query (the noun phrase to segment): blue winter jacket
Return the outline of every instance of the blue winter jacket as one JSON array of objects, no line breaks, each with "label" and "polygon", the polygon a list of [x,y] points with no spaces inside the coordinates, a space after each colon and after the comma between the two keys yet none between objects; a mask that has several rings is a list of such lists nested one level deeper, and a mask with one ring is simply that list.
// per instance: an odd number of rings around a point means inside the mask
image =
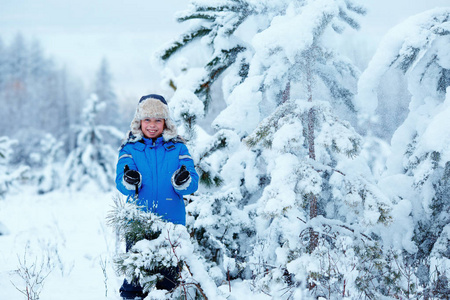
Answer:
[{"label": "blue winter jacket", "polygon": [[[124,169],[125,165],[128,165],[130,169],[139,171],[142,177],[142,181],[138,191],[138,199],[137,204],[144,207],[149,211],[161,216],[166,220],[178,224],[186,225],[185,206],[183,199],[183,195],[191,194],[197,190],[198,186],[198,175],[195,169],[193,161],[186,146],[183,143],[172,140],[165,142],[161,136],[155,141],[145,138],[138,142],[125,144],[120,151],[116,171],[116,185],[118,190],[125,195],[129,196],[129,199],[135,196],[135,188],[125,183],[123,179]],[[191,180],[179,187],[172,184],[172,175],[184,164],[191,175]]]}]

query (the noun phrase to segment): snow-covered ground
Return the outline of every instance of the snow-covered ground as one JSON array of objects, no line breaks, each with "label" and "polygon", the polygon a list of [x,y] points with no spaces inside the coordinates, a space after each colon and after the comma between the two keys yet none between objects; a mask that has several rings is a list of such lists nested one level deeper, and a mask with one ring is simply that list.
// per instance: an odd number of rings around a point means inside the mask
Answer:
[{"label": "snow-covered ground", "polygon": [[[10,191],[4,199],[0,199],[0,232],[8,231],[0,236],[0,300],[40,299],[45,300],[78,300],[121,299],[118,292],[124,278],[115,274],[113,260],[116,251],[124,251],[124,244],[117,241],[112,228],[107,223],[107,216],[114,206],[114,198],[119,196],[116,190],[105,194],[92,186],[86,186],[83,191],[58,190],[44,195],[37,195],[35,186],[22,186],[20,190]],[[270,299],[266,294],[251,292],[249,284],[236,280],[229,287],[227,283],[220,288],[222,296],[229,299],[245,299],[251,295],[259,299]],[[27,288],[39,294],[29,297],[25,295]],[[34,284],[41,279],[42,285]]]},{"label": "snow-covered ground", "polygon": [[[112,228],[107,225],[106,217],[112,206],[115,192],[103,193],[89,187],[82,192],[58,191],[43,195],[37,195],[34,188],[25,186],[19,191],[13,191],[0,200],[0,223],[9,231],[0,237],[0,300],[27,299],[19,290],[26,292],[27,285],[30,287],[38,276],[32,276],[33,271],[43,277],[43,287],[35,286],[34,290],[40,293],[40,299],[49,300],[96,299],[121,299],[117,293],[123,279],[115,274],[112,261],[116,248],[116,239]],[[31,276],[28,284],[24,278],[27,269]],[[22,268],[22,277],[17,273]]]}]

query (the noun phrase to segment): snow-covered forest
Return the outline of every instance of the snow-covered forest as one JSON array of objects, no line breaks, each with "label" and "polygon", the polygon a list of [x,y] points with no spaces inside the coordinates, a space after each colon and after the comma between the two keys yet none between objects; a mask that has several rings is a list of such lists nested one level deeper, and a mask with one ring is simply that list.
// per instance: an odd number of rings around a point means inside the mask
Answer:
[{"label": "snow-covered forest", "polygon": [[[120,299],[118,289],[124,277],[136,277],[149,293],[148,299],[450,299],[450,7],[433,9],[413,16],[389,30],[366,63],[361,63],[361,51],[356,44],[344,45],[349,31],[357,31],[367,11],[362,0],[194,0],[176,14],[177,21],[185,25],[183,32],[149,55],[160,73],[162,94],[168,99],[171,114],[194,159],[201,184],[199,190],[186,198],[187,226],[168,224],[149,213],[144,213],[117,192],[114,183],[117,148],[125,134],[137,101],[125,108],[115,92],[107,59],[99,61],[94,81],[87,86],[81,80],[46,56],[38,40],[30,41],[19,34],[11,43],[0,43],[0,299]],[[170,293],[155,289],[155,275],[151,270],[180,265],[180,285]],[[144,237],[126,254],[123,235]]]}]

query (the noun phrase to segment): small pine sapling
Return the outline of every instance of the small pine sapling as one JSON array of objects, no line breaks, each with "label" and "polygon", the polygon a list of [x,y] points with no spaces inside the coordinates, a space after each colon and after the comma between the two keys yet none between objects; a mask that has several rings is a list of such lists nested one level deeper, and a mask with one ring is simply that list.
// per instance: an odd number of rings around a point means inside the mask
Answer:
[{"label": "small pine sapling", "polygon": [[108,216],[108,222],[131,247],[126,253],[118,254],[114,260],[116,271],[124,276],[132,282],[139,282],[145,292],[156,295],[160,292],[154,288],[163,277],[166,272],[178,272],[178,284],[170,293],[169,297],[183,297],[187,300],[187,295],[197,295],[203,299],[219,299],[217,288],[204,269],[201,257],[194,253],[194,247],[190,240],[189,234],[184,226],[165,221],[160,217],[150,212],[146,212],[133,201],[126,202],[117,197],[114,200],[115,206]]}]

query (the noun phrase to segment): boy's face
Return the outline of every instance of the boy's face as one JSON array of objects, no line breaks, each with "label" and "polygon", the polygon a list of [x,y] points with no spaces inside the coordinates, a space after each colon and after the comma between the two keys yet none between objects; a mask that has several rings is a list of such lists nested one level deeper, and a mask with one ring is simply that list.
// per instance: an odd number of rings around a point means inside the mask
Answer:
[{"label": "boy's face", "polygon": [[162,135],[164,129],[165,121],[164,119],[154,118],[146,118],[142,120],[141,121],[141,129],[145,137],[151,139],[156,138]]}]

